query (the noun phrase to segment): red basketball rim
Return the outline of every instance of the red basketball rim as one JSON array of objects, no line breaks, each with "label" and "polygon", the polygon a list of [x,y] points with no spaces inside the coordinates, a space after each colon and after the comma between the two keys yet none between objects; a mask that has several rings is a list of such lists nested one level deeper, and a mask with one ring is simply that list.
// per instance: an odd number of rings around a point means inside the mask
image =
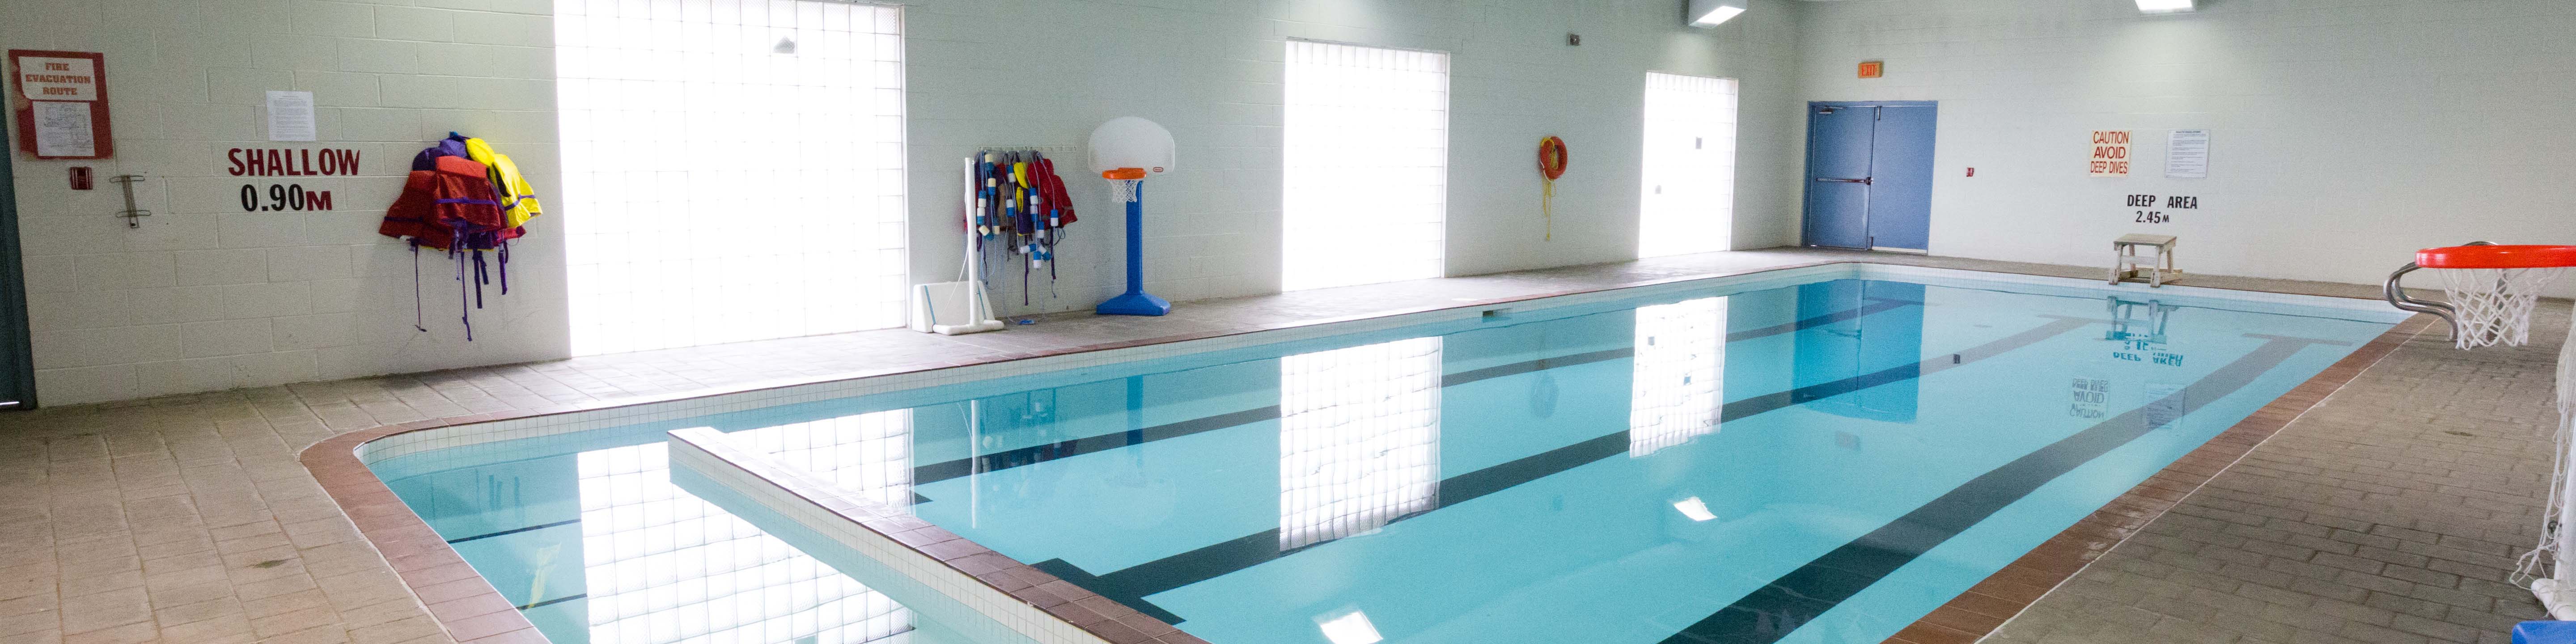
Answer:
[{"label": "red basketball rim", "polygon": [[2418,250],[2416,262],[2419,267],[2432,269],[2496,269],[2566,267],[2576,266],[2576,245],[2475,245],[2431,248]]}]

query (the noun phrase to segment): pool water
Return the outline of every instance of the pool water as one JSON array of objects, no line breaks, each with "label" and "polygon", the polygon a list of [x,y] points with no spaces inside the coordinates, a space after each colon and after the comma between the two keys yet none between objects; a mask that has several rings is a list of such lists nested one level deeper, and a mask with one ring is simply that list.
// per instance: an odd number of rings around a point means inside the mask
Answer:
[{"label": "pool water", "polygon": [[675,642],[682,631],[734,628],[737,641],[796,641],[830,629],[832,642],[909,634],[919,618],[716,507],[671,487],[661,459],[661,431],[710,425],[753,447],[1220,644],[1587,642],[1880,642],[2390,327],[2397,317],[2374,311],[2053,286],[1910,278],[1745,286],[1613,304],[1499,312],[1481,319],[670,421],[558,438],[435,450],[374,463],[379,474],[555,641]]}]

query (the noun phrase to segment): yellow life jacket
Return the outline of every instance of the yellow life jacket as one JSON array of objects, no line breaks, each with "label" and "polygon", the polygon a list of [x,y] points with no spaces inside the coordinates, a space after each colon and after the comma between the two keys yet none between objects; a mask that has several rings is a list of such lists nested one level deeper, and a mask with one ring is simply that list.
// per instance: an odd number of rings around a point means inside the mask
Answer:
[{"label": "yellow life jacket", "polygon": [[499,197],[506,224],[509,228],[516,228],[543,213],[532,189],[509,156],[495,152],[483,139],[469,137],[464,139],[469,158],[488,167],[489,177]]}]

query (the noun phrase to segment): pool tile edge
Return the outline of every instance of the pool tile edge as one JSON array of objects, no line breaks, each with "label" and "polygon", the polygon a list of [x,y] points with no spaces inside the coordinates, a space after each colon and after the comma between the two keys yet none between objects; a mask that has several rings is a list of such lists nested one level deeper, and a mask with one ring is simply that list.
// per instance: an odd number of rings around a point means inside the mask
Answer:
[{"label": "pool tile edge", "polygon": [[2427,313],[2407,318],[2209,440],[2103,506],[1885,640],[1885,644],[1970,644],[1984,639],[2094,561],[2122,543],[2252,451],[2293,420],[2318,405],[2411,338],[2433,328],[2437,319]]},{"label": "pool tile edge", "polygon": [[[912,516],[909,512],[864,499],[761,454],[740,447],[711,427],[668,431],[672,467],[698,469],[702,475],[745,483],[756,489],[734,489],[756,500],[779,512],[871,558],[1041,644],[1208,644],[1165,622],[1070,583]],[[836,525],[818,525],[796,517],[817,514]]]},{"label": "pool tile edge", "polygon": [[[317,442],[299,454],[299,460],[411,592],[412,598],[458,644],[545,644],[549,642],[528,619],[390,490],[357,456],[359,445],[395,434],[448,424],[408,423],[343,433]],[[424,589],[455,583],[469,584],[462,595],[434,603],[422,602]]]}]

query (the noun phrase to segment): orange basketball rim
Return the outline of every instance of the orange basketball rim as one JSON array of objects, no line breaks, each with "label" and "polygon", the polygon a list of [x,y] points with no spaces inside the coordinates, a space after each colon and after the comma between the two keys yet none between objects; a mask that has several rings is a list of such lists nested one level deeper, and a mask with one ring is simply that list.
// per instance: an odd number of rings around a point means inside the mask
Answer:
[{"label": "orange basketball rim", "polygon": [[2576,267],[2576,245],[2469,245],[2421,249],[2417,253],[2416,265],[2430,269],[2498,269]]}]

